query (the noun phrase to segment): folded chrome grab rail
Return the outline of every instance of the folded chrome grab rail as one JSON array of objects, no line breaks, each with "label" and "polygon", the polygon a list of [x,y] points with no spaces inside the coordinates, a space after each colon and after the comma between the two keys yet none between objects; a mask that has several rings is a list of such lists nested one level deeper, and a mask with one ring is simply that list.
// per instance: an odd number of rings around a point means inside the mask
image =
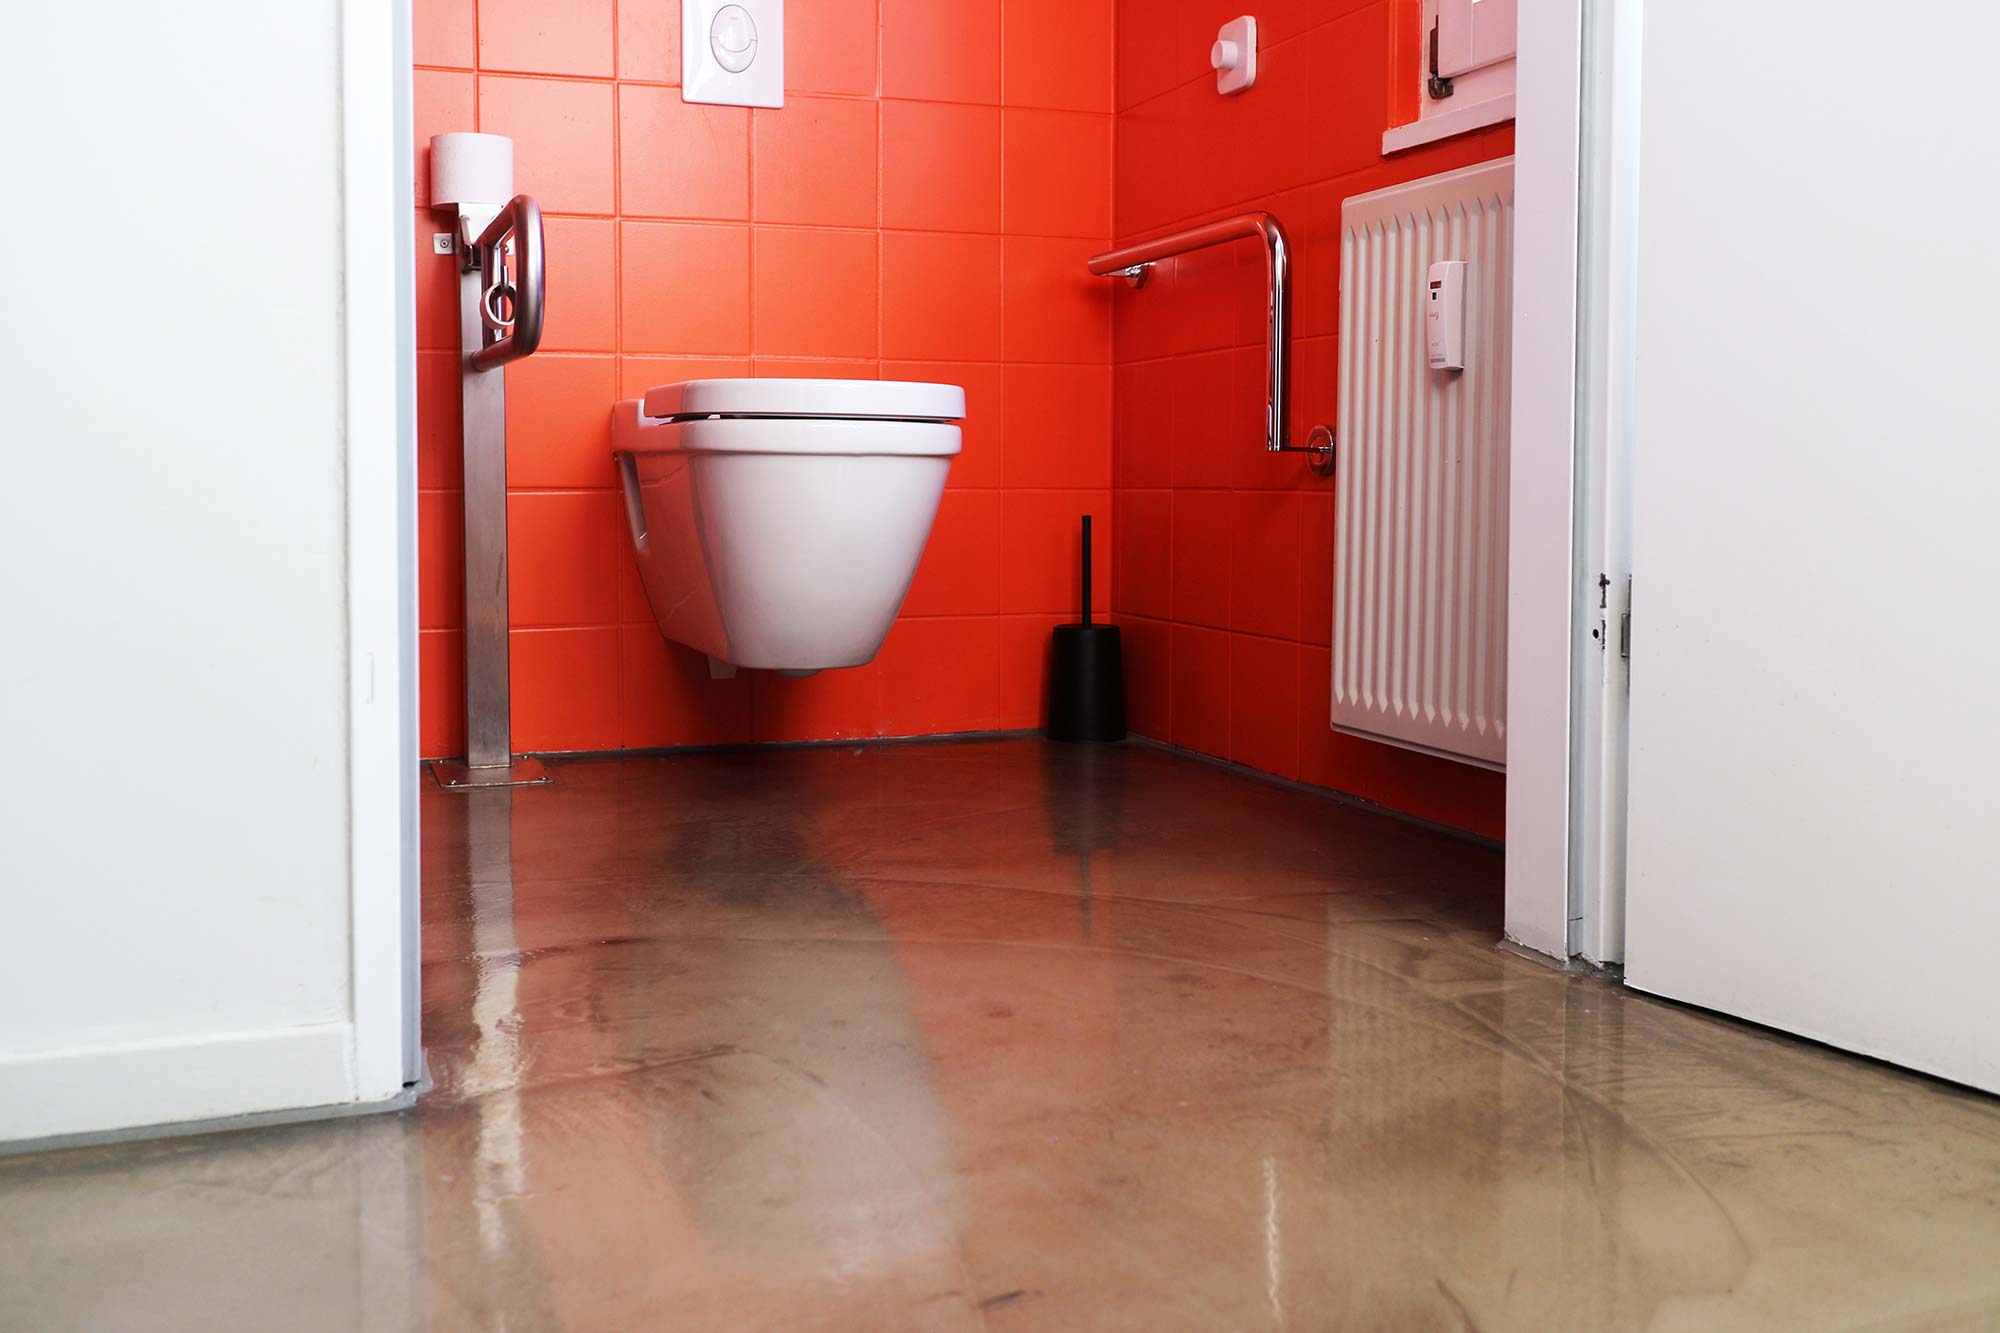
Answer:
[{"label": "folded chrome grab rail", "polygon": [[1304,446],[1289,444],[1290,378],[1289,374],[1291,261],[1289,242],[1281,223],[1271,213],[1258,211],[1226,218],[1095,256],[1088,263],[1090,273],[1100,276],[1122,275],[1134,287],[1143,287],[1154,262],[1240,239],[1259,238],[1265,245],[1268,309],[1266,449],[1271,452],[1305,453],[1315,474],[1330,475],[1334,464],[1334,437],[1327,425],[1313,425]]},{"label": "folded chrome grab rail", "polygon": [[[539,347],[543,325],[545,264],[542,220],[538,204],[528,195],[516,195],[492,220],[476,239],[466,235],[463,239],[465,272],[479,271],[492,275],[480,298],[480,312],[485,328],[481,346],[469,355],[473,370],[487,371],[532,354]],[[510,282],[506,237],[514,237],[515,280]]]}]

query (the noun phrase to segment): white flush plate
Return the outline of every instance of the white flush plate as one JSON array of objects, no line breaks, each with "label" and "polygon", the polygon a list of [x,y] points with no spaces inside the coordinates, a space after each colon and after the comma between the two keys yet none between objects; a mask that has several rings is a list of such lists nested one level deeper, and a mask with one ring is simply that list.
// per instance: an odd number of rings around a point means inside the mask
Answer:
[{"label": "white flush plate", "polygon": [[770,107],[783,106],[784,70],[784,0],[682,0],[683,101],[694,103]]},{"label": "white flush plate", "polygon": [[1244,15],[1222,25],[1210,53],[1211,66],[1216,71],[1218,92],[1225,95],[1239,94],[1255,84],[1257,76],[1257,26],[1254,16]]}]

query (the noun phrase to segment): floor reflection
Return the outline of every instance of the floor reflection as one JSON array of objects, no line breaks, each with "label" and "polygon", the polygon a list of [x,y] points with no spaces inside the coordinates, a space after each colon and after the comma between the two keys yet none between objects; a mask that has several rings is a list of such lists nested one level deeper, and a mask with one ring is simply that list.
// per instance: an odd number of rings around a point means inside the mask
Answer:
[{"label": "floor reflection", "polygon": [[425,1031],[438,1090],[403,1116],[0,1161],[0,1328],[1186,1328],[1725,1329],[1990,1326],[2000,1321],[2000,1118],[1992,1101],[1498,953],[1499,857],[1491,852],[1151,750],[1008,742],[562,762],[550,788],[428,795],[425,811]]},{"label": "floor reflection", "polygon": [[[902,1287],[912,1299],[962,1289],[953,1241],[960,1227],[951,1136],[937,1101],[912,1001],[865,896],[812,862],[824,807],[781,771],[762,787],[772,812],[750,823],[726,818],[655,818],[641,805],[615,813],[628,835],[616,853],[633,864],[645,891],[611,907],[623,927],[606,938],[546,940],[534,912],[518,934],[516,903],[527,897],[615,891],[564,866],[552,879],[510,849],[536,837],[537,821],[514,796],[475,797],[466,820],[458,915],[473,922],[472,956],[435,970],[470,970],[472,1030],[431,1045],[440,1105],[463,1103],[478,1117],[473,1198],[480,1239],[497,1265],[546,1267],[559,1254],[561,1277],[535,1284],[549,1304],[534,1315],[562,1326],[586,1326],[653,1303],[701,1326],[729,1327],[729,1311],[757,1299],[864,1320],[884,1289]],[[670,902],[682,928],[660,932],[655,915]],[[438,1161],[453,1147],[449,1134],[431,1150]]]}]

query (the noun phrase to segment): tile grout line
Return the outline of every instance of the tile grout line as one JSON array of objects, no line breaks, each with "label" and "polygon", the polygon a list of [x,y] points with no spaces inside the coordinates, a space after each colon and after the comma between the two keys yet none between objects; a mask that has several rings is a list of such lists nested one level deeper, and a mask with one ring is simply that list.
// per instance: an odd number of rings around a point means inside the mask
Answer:
[{"label": "tile grout line", "polygon": [[[613,74],[612,155],[614,216],[612,246],[613,337],[617,380],[614,393],[622,398],[624,387],[625,346],[624,219],[624,138],[625,84],[619,76],[623,75],[622,24],[625,0],[612,0],[612,68]],[[614,680],[616,693],[613,710],[614,733],[621,749],[626,739],[627,679],[630,668],[623,629],[624,580],[616,578],[621,568],[614,563],[613,606],[620,623],[616,632]],[[626,544],[620,541],[613,549],[628,562],[636,557]],[[619,537],[614,523],[613,541]]]}]

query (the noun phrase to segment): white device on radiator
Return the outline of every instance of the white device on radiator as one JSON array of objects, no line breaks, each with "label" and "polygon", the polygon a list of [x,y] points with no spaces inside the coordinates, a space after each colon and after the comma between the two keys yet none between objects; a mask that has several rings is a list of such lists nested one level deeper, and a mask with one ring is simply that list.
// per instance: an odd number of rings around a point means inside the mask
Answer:
[{"label": "white device on radiator", "polygon": [[1464,370],[1464,291],[1466,263],[1462,260],[1443,260],[1432,264],[1429,270],[1425,317],[1428,363],[1431,370]]}]

